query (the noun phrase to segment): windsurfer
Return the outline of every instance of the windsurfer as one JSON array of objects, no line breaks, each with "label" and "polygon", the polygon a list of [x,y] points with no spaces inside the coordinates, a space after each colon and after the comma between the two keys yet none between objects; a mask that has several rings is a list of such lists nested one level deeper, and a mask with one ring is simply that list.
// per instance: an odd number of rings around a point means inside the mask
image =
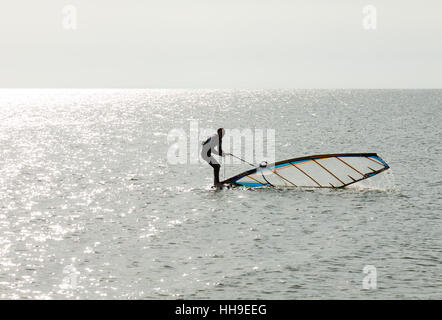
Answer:
[{"label": "windsurfer", "polygon": [[217,129],[217,133],[210,137],[205,141],[201,144],[203,145],[201,155],[204,160],[209,163],[209,165],[213,167],[214,171],[214,186],[216,187],[220,186],[219,175],[220,170],[221,166],[212,155],[212,152],[219,155],[223,157],[228,154],[222,151],[222,139],[225,134],[225,130],[222,128]]}]

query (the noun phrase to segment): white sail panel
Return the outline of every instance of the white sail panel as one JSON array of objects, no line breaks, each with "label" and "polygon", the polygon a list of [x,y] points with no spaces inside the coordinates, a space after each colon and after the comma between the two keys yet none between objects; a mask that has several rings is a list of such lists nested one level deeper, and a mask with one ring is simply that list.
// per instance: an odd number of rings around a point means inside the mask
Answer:
[{"label": "white sail panel", "polygon": [[355,180],[362,179],[364,176],[360,172],[353,169],[349,166],[335,157],[319,159],[317,161],[338,177],[345,184],[351,183]]},{"label": "white sail panel", "polygon": [[316,186],[321,187],[336,187],[341,186],[344,184],[341,182],[326,170],[323,168],[327,168],[319,164],[314,160],[303,162],[296,164],[298,168],[302,170],[306,175],[308,175],[315,184]]},{"label": "white sail panel", "polygon": [[265,178],[273,185],[281,186],[281,185],[294,187],[305,186],[311,186],[312,181],[293,166],[293,165],[289,163],[287,164],[270,170],[266,170]]},{"label": "white sail panel", "polygon": [[339,157],[340,159],[359,171],[363,173],[368,173],[382,169],[384,166],[378,162],[374,160],[368,158],[358,157]]}]

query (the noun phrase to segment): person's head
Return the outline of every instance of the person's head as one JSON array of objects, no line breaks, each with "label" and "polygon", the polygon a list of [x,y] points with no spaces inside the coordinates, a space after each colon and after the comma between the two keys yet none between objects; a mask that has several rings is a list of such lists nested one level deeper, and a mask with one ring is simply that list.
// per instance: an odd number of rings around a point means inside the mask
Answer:
[{"label": "person's head", "polygon": [[224,128],[220,128],[217,130],[217,134],[221,137],[223,137],[225,133],[225,129]]}]

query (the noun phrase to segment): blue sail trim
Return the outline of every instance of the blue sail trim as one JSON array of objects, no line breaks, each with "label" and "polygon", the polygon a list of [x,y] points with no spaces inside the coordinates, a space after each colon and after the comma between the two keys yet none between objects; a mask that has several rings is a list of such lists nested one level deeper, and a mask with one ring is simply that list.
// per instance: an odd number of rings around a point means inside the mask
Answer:
[{"label": "blue sail trim", "polygon": [[246,186],[253,187],[268,186],[268,184],[255,183],[245,182],[237,182],[237,184]]},{"label": "blue sail trim", "polygon": [[368,157],[376,160],[382,163],[385,167],[389,168],[389,165],[383,161],[380,157],[376,156],[372,156]]}]

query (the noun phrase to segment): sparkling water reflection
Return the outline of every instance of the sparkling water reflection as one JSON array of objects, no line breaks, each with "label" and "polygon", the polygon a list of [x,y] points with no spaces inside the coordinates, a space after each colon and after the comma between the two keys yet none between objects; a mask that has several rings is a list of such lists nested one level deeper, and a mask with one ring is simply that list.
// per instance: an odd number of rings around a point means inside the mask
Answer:
[{"label": "sparkling water reflection", "polygon": [[[442,175],[440,137],[442,90],[370,90],[303,91],[193,90],[0,90],[0,298],[91,298],[95,299],[256,298],[268,299],[337,298],[442,298],[441,238],[442,232],[440,216]],[[237,189],[217,192],[210,189],[211,169],[208,165],[171,165],[167,163],[167,133],[174,128],[189,129],[189,120],[198,120],[201,126],[210,127],[276,129],[276,159],[320,153],[345,152],[377,152],[391,165],[392,170],[344,190],[272,189],[259,190]],[[377,290],[362,290],[363,268],[372,264],[378,269]],[[233,175],[245,167],[228,167],[226,175]]]}]

